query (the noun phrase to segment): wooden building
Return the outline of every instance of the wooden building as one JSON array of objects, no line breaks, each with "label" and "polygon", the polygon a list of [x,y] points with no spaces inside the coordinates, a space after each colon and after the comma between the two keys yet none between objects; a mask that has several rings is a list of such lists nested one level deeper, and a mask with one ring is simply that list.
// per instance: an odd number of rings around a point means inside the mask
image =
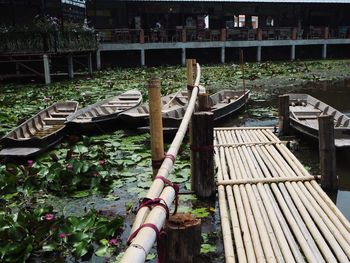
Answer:
[{"label": "wooden building", "polygon": [[155,0],[92,0],[87,2],[87,17],[99,32],[100,42],[100,47],[97,53],[97,66],[101,67],[101,56],[107,52],[109,57],[114,52],[139,52],[141,65],[146,65],[146,56],[155,50],[180,52],[179,62],[183,64],[190,51],[197,50],[218,50],[220,61],[225,62],[231,49],[244,48],[249,48],[254,51],[256,60],[270,59],[261,53],[273,47],[283,47],[288,55],[287,59],[305,58],[302,52],[306,46],[316,48],[320,58],[326,58],[335,46],[348,47],[350,34],[350,0],[275,0],[251,0],[247,1],[227,0],[220,1],[212,0],[201,1],[193,0],[184,0],[180,1],[166,0],[161,1]]},{"label": "wooden building", "polygon": [[[95,32],[90,29],[86,23],[86,15],[85,0],[0,0],[0,79],[27,77],[34,78],[38,77],[44,79],[46,83],[50,83],[52,76],[68,75],[72,79],[74,75],[74,62],[78,59],[76,66],[84,61],[87,65],[82,68],[87,68],[90,74],[92,70],[92,52],[95,52],[97,48],[97,40]],[[80,58],[85,56],[85,60]],[[56,68],[55,72],[51,71]]]}]

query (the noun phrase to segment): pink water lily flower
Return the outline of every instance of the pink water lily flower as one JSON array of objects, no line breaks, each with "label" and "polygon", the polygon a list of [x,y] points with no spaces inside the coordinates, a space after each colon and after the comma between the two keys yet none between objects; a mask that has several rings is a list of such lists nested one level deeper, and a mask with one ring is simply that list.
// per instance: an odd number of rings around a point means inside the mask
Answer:
[{"label": "pink water lily flower", "polygon": [[66,233],[65,233],[61,233],[57,236],[60,236],[58,237],[62,239],[68,236],[67,235]]},{"label": "pink water lily flower", "polygon": [[109,246],[117,246],[119,242],[116,238],[111,238],[113,239],[110,239],[108,243],[109,243]]},{"label": "pink water lily flower", "polygon": [[47,221],[51,221],[55,219],[53,218],[55,218],[53,214],[47,213],[49,214],[45,214],[43,217],[44,220]]},{"label": "pink water lily flower", "polygon": [[32,166],[34,162],[33,160],[28,160],[27,163],[29,167],[33,167]]}]

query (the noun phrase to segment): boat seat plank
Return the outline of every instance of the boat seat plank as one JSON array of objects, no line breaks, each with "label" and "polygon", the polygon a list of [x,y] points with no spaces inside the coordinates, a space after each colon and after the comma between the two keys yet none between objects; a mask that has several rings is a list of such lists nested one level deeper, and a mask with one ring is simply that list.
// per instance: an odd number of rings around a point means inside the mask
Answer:
[{"label": "boat seat plank", "polygon": [[134,102],[138,102],[136,101],[127,101],[123,100],[125,101],[121,100],[113,100],[106,102],[109,104],[131,104],[131,105],[136,103]]},{"label": "boat seat plank", "polygon": [[57,118],[55,117],[62,118],[69,116],[71,113],[69,112],[53,112],[52,111],[51,116]]},{"label": "boat seat plank", "polygon": [[118,99],[121,100],[138,100],[139,96],[119,96]]},{"label": "boat seat plank", "polygon": [[0,156],[21,156],[25,157],[31,155],[32,155],[42,150],[40,149],[42,148],[22,147],[18,147],[14,148],[5,148],[0,151]]},{"label": "boat seat plank", "polygon": [[301,120],[302,119],[316,119],[319,117],[316,115],[304,115],[300,116],[297,116],[297,118]]},{"label": "boat seat plank", "polygon": [[46,125],[56,125],[63,124],[66,120],[66,118],[44,118],[44,120],[42,121],[44,121]]},{"label": "boat seat plank", "polygon": [[58,112],[62,113],[67,112],[72,113],[76,111],[76,109],[74,108],[60,108],[55,111]]}]

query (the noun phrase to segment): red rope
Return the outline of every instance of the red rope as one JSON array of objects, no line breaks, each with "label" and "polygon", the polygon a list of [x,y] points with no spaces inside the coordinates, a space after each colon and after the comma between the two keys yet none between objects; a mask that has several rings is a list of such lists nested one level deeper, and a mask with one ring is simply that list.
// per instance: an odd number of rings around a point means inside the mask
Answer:
[{"label": "red rope", "polygon": [[173,163],[174,165],[176,158],[173,154],[170,154],[166,153],[165,155],[165,159],[166,158],[170,159]]},{"label": "red rope", "polygon": [[132,233],[127,241],[127,245],[130,245],[132,241],[137,235],[140,230],[145,227],[147,227],[152,228],[155,232],[156,233],[157,247],[158,259],[158,263],[162,263],[165,262],[165,248],[164,248],[166,233],[163,231],[159,231],[159,230],[156,225],[150,223],[146,223],[142,225]]},{"label": "red rope", "polygon": [[176,214],[178,206],[178,201],[179,189],[179,185],[173,183],[169,180],[163,176],[159,175],[160,176],[156,176],[155,179],[161,179],[164,183],[164,184],[173,188],[175,192],[175,209],[173,213],[173,215]]},{"label": "red rope", "polygon": [[150,199],[148,198],[143,198],[140,203],[138,210],[139,210],[143,207],[147,207],[149,208],[157,206],[159,206],[163,207],[166,211],[166,217],[168,220],[169,216],[169,209],[165,201],[161,198]]}]

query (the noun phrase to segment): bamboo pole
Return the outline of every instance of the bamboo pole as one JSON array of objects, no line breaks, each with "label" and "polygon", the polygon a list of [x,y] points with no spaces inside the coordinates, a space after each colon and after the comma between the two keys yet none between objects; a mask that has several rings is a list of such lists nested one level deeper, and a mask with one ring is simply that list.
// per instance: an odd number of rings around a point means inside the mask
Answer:
[{"label": "bamboo pole", "polygon": [[[225,189],[223,186],[219,186],[218,189],[219,201],[220,213],[222,229],[224,244],[225,258],[226,262],[230,263],[234,263],[235,261],[235,255],[233,250],[233,246],[231,230],[230,226],[229,217],[227,211],[227,206],[225,193]],[[218,170],[217,172],[218,180],[223,180],[223,175],[219,159],[219,154],[215,155],[215,159],[217,166]],[[237,232],[237,228],[234,228],[233,227],[234,235],[235,237],[235,230],[236,229]],[[237,248],[237,251],[239,251],[239,248]],[[238,230],[240,234],[239,227],[238,229]],[[230,211],[232,211],[231,208]],[[240,248],[242,247],[241,245]],[[239,253],[238,256],[240,255]],[[245,258],[244,256],[243,259]]]},{"label": "bamboo pole", "polygon": [[[289,214],[287,218],[291,225],[294,226],[293,231],[297,231],[296,236],[299,241],[302,245],[303,251],[308,251],[311,247],[311,251],[312,249],[314,255],[318,258],[318,262],[322,262],[322,257],[319,253],[317,248],[312,241],[307,231],[308,230],[303,227],[302,221],[298,220],[299,219],[298,214],[295,209],[294,210],[293,214]],[[289,196],[284,193],[284,197],[282,199],[282,195],[278,188],[277,188],[276,184],[272,184],[271,186],[274,192],[277,197],[280,197],[280,202],[286,200],[287,202],[281,207],[284,207],[288,213],[289,213],[289,209],[291,209],[290,204],[288,205],[288,200],[290,200]],[[268,165],[268,166],[272,173],[274,173],[274,176],[280,176],[280,174],[274,170],[274,168],[273,164],[270,159],[266,160],[266,157],[270,155],[266,152],[261,154],[262,157]],[[279,184],[280,188],[282,186],[281,191],[283,191],[283,184]],[[306,244],[310,244],[310,248],[308,248]],[[264,151],[264,147],[257,147],[262,149]],[[292,218],[295,217],[297,218]]]},{"label": "bamboo pole", "polygon": [[164,151],[163,132],[162,115],[161,92],[160,79],[156,78],[150,78],[148,88],[149,98],[150,120],[151,146],[152,156],[152,162],[153,178],[157,174],[162,162],[164,158]]},{"label": "bamboo pole", "polygon": [[[339,231],[338,234],[341,233],[346,240],[349,245],[350,243],[350,237],[349,233],[348,222],[339,211],[338,209],[332,209],[332,205],[335,205],[329,200],[328,204],[322,200],[323,198],[320,200],[319,196],[313,187],[310,183],[306,183],[299,185],[304,192],[308,194],[310,202],[313,202],[313,207],[318,210],[318,212],[325,222],[327,222],[331,229],[334,229],[333,223]],[[307,176],[308,172],[303,168],[307,174],[305,175],[301,172],[292,160],[290,160],[290,163],[301,176]],[[326,215],[333,220],[327,220],[327,217],[323,217]],[[338,242],[343,242],[342,238],[338,237],[341,241]],[[318,184],[316,182],[316,187],[319,188]],[[287,160],[289,157],[287,155]],[[322,191],[323,195],[325,193]],[[338,210],[338,215],[336,214]]]},{"label": "bamboo pole", "polygon": [[308,181],[315,180],[315,177],[313,176],[306,176],[304,177],[297,177],[289,178],[287,177],[283,178],[279,177],[265,178],[250,178],[240,179],[230,180],[226,180],[222,182],[218,182],[217,185],[226,185],[245,184],[254,184],[263,183],[261,184],[270,183],[290,182],[293,181],[293,182],[302,181]]},{"label": "bamboo pole", "polygon": [[[315,206],[314,208],[310,203],[305,201],[305,196],[300,193],[301,190],[297,187],[299,187],[303,188],[305,186],[301,183],[291,183],[292,187],[293,185],[294,191],[290,188],[288,189],[291,194],[299,193],[299,195],[303,197],[301,199],[306,207],[307,211],[312,215],[313,219],[315,222],[319,227],[319,228],[323,234],[327,236],[327,240],[331,240],[327,242],[329,242],[335,252],[337,256],[340,261],[344,262],[346,261],[346,257],[340,248],[335,240],[335,239],[342,244],[342,246],[346,253],[350,253],[348,251],[348,246],[347,246],[345,241],[334,227],[330,221],[323,222],[322,220],[319,220],[319,216],[315,210]],[[324,253],[325,257],[327,257],[328,253]],[[332,231],[331,230],[332,234],[330,234],[329,227]],[[277,163],[281,161],[276,159]],[[278,155],[277,158],[279,158]],[[286,169],[283,170],[286,171]],[[285,185],[288,186],[288,184]]]},{"label": "bamboo pole", "polygon": [[[305,183],[305,185],[315,198],[322,197],[317,201],[324,207],[328,207],[330,210],[324,209],[328,213],[334,213],[338,219],[350,233],[350,224],[349,222],[328,196],[317,183],[316,181],[311,181],[310,184]],[[280,145],[276,146],[284,157],[289,160],[292,166],[301,176],[305,176],[309,175],[308,171],[307,171],[294,155],[290,152],[286,146]],[[270,131],[265,131],[266,135],[270,137],[275,137]]]},{"label": "bamboo pole", "polygon": [[[262,221],[262,217],[256,203],[251,200],[254,200],[252,190],[248,184],[245,188],[243,185],[239,185],[241,196],[246,213],[251,236],[257,261],[258,262],[265,262],[266,260],[269,262],[275,262],[273,252],[267,234],[266,227],[259,228],[256,223]],[[237,154],[236,159],[238,166],[239,170],[236,170],[239,179],[246,176],[242,161]],[[230,154],[227,148],[225,150],[226,157]],[[224,138],[224,134],[221,139],[223,143]]]},{"label": "bamboo pole", "polygon": [[[246,212],[242,199],[240,191],[240,187],[238,185],[234,185],[233,188],[234,198],[236,201],[238,213],[239,221],[242,228],[242,232],[246,234],[243,235],[244,248],[245,246],[245,252],[248,262],[256,262],[256,258],[255,253],[253,246],[253,243],[248,224],[248,218],[247,220],[248,214],[247,215]],[[220,165],[221,169],[225,171],[225,174],[224,179],[229,179],[226,166],[221,164],[222,157],[220,157],[220,160],[216,162]],[[235,234],[234,239],[235,237],[235,241],[241,248],[242,246],[242,242],[240,238],[241,235],[237,236]],[[223,147],[220,147],[220,155],[223,156],[225,155],[225,151],[224,151]],[[219,131],[217,134],[217,138],[219,139],[221,135]],[[231,218],[236,215],[231,213]],[[231,173],[233,177],[235,175]],[[237,225],[237,222],[234,223]],[[241,257],[242,259],[242,254]]]},{"label": "bamboo pole", "polygon": [[[200,68],[199,64],[197,64],[197,71],[195,84],[196,86],[193,90],[191,98],[189,101],[188,107],[186,111],[182,121],[173,141],[168,150],[167,154],[176,157],[180,146],[187,131],[187,128],[193,111],[195,106],[196,99],[198,92],[198,87],[201,75]],[[153,182],[145,198],[153,199],[159,197],[163,191],[164,187],[164,182],[160,179],[156,178]],[[136,216],[130,233],[132,233],[142,225],[148,217],[150,210],[148,207],[141,207]],[[169,158],[165,158],[159,170],[157,175],[167,178],[173,166],[173,160]],[[123,261],[126,262],[144,262],[142,261]],[[161,218],[158,219],[162,221],[162,225],[164,224],[164,220]],[[124,255],[123,260],[126,258]],[[174,199],[172,197],[172,202]],[[153,240],[152,244],[155,242]]]},{"label": "bamboo pole", "polygon": [[[256,173],[256,168],[251,160],[250,156],[247,156],[249,150],[244,146],[238,148],[239,153],[243,157],[242,159],[246,160],[245,169],[248,173],[246,173],[245,177],[253,176],[256,180],[259,176],[257,172]],[[264,197],[265,191],[262,184],[258,183],[260,184],[250,186],[250,184],[246,185],[248,192],[250,187],[252,187],[253,191],[258,198],[258,204],[260,199]],[[277,235],[280,240],[278,241],[282,242],[284,241],[286,246],[282,247],[282,249],[288,247],[288,246],[284,238],[282,233],[278,227],[277,219],[275,218],[271,218],[274,222],[275,226],[275,230],[279,233]],[[269,237],[272,243],[278,243],[275,234],[273,233],[271,223],[269,223],[269,220],[265,220],[266,228],[270,230]],[[242,143],[242,136],[232,136],[232,134],[228,133],[227,140],[228,143]],[[284,249],[283,252],[288,262],[294,262],[292,254],[290,250]],[[276,257],[281,261],[280,257],[281,257],[282,252],[279,248],[275,247],[274,251],[277,252]],[[265,208],[269,211],[262,210],[267,214],[272,212],[271,206]],[[259,224],[260,231],[264,236],[264,228]],[[268,201],[265,205],[269,205]],[[251,200],[254,202],[254,199]],[[279,258],[277,255],[280,255]]]}]

